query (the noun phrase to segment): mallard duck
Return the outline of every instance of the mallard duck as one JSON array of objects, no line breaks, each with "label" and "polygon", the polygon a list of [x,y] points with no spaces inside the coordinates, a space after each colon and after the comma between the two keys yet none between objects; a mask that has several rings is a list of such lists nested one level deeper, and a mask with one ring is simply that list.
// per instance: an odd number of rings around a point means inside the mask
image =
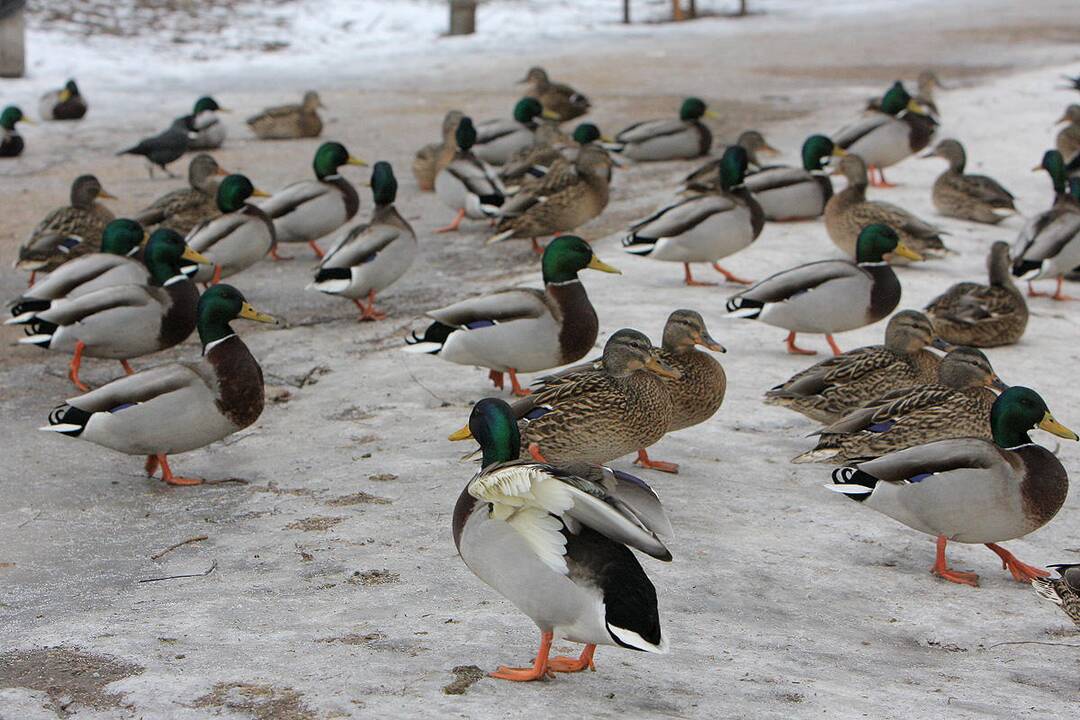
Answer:
[{"label": "mallard duck", "polygon": [[226,128],[217,115],[218,112],[230,112],[218,104],[214,98],[207,96],[203,96],[196,101],[191,114],[188,118],[188,127],[192,134],[189,141],[189,149],[196,150],[216,149],[221,147],[226,137]]},{"label": "mallard duck", "polygon": [[1056,148],[1067,162],[1071,161],[1080,151],[1080,104],[1070,104],[1061,117],[1057,120],[1057,124],[1068,123],[1065,127],[1058,132],[1055,141]]},{"label": "mallard duck", "polygon": [[712,133],[701,121],[702,116],[715,118],[716,114],[709,110],[700,98],[690,97],[683,101],[679,113],[679,118],[645,121],[634,124],[617,133],[611,149],[625,157],[638,161],[657,161],[698,158],[709,153],[712,143]]},{"label": "mallard duck", "polygon": [[12,307],[12,315],[17,316],[30,311],[40,311],[49,307],[50,301],[66,297],[77,297],[102,288],[118,285],[147,283],[150,277],[147,266],[134,257],[139,254],[146,236],[143,228],[138,222],[128,219],[115,219],[107,225],[102,235],[101,251],[84,255],[61,266],[49,274],[47,278],[35,284],[21,295]]},{"label": "mallard duck", "polygon": [[[549,377],[530,395],[513,406],[514,414],[522,421],[523,448],[539,462],[573,462],[604,463],[648,447],[663,438],[674,417],[673,398],[661,378],[681,378],[680,372],[658,359],[658,353],[644,334],[629,328],[612,333],[605,345],[600,371],[590,367],[581,371]],[[677,465],[649,460],[646,454],[638,457],[641,464],[671,472],[677,471]]]},{"label": "mallard duck", "polygon": [[748,174],[743,184],[761,206],[767,220],[782,222],[820,217],[833,193],[831,181],[824,166],[830,157],[840,157],[847,153],[836,147],[830,139],[822,135],[812,135],[805,140],[802,149],[803,168],[784,166],[769,166]]},{"label": "mallard duck", "polygon": [[888,316],[899,303],[901,292],[900,282],[892,268],[883,258],[889,253],[916,260],[921,257],[907,247],[892,228],[880,223],[864,227],[856,244],[856,260],[828,260],[806,263],[773,275],[731,297],[726,304],[729,316],[757,320],[789,330],[786,341],[788,353],[812,355],[817,352],[796,347],[796,333],[822,333],[836,356],[842,353],[831,335],[872,324]]},{"label": "mallard duck", "polygon": [[150,178],[154,177],[154,166],[160,167],[168,176],[173,178],[178,177],[169,170],[167,166],[184,155],[189,150],[191,133],[189,126],[188,116],[183,116],[175,119],[167,129],[160,134],[141,140],[138,144],[117,153],[118,156],[128,154],[144,156],[148,162],[147,166]]},{"label": "mallard duck", "polygon": [[189,164],[188,175],[189,187],[170,191],[157,199],[147,207],[136,214],[134,218],[146,227],[165,226],[175,230],[183,235],[189,234],[193,228],[203,222],[214,218],[221,214],[216,201],[219,178],[229,174],[209,154],[201,153],[192,158]]},{"label": "mallard duck", "polygon": [[366,162],[349,154],[344,145],[336,142],[326,142],[319,147],[314,156],[313,166],[316,179],[291,183],[258,205],[273,221],[278,243],[306,242],[320,259],[324,255],[316,240],[334,231],[356,215],[360,205],[360,199],[354,186],[339,174],[339,168],[343,165],[367,166]]},{"label": "mallard duck", "polygon": [[539,67],[532,67],[521,82],[528,85],[527,95],[539,99],[545,110],[555,114],[561,123],[582,116],[590,110],[590,103],[587,97],[565,84],[550,81],[546,71]]},{"label": "mallard duck", "polygon": [[950,343],[978,347],[994,347],[1016,343],[1025,332],[1029,314],[1023,295],[1013,283],[1010,272],[1009,246],[1006,242],[997,241],[992,246],[987,258],[989,285],[970,282],[957,283],[926,305],[926,311],[933,323],[935,335]]},{"label": "mallard duck", "polygon": [[132,373],[128,360],[172,347],[186,339],[195,328],[195,309],[199,294],[193,283],[180,269],[189,262],[208,263],[207,259],[187,246],[180,235],[169,229],[159,229],[151,236],[143,256],[152,280],[147,284],[131,284],[106,287],[75,297],[53,300],[45,310],[31,310],[7,320],[5,324],[26,325],[27,336],[18,342],[47,349],[73,353],[69,374],[72,383],[83,392],[89,389],[78,379],[82,356],[120,360],[126,372]]},{"label": "mallard duck", "polygon": [[984,354],[975,348],[959,347],[949,352],[940,364],[937,383],[898,389],[879,396],[822,429],[816,447],[796,457],[792,462],[850,462],[864,460],[932,441],[962,437],[990,437],[989,412],[997,396],[991,388],[1003,391],[1007,387],[998,378]]},{"label": "mallard duck", "polygon": [[176,362],[128,375],[66,402],[49,413],[49,425],[40,429],[82,439],[129,455],[147,455],[146,472],[151,477],[160,464],[163,480],[170,485],[195,485],[204,481],[173,475],[166,456],[205,447],[250,425],[260,416],[265,401],[261,367],[228,323],[238,317],[271,324],[275,319],[254,309],[237,289],[223,283],[207,290],[198,301],[196,322],[204,356],[197,362]]},{"label": "mallard duck", "polygon": [[87,102],[80,92],[74,79],[69,79],[62,88],[50,91],[42,95],[39,104],[39,115],[44,120],[78,120],[85,116],[88,109]]},{"label": "mallard duck", "polygon": [[323,128],[323,124],[317,110],[326,108],[321,102],[317,92],[308,90],[304,95],[301,104],[292,104],[270,107],[247,119],[247,123],[259,139],[291,139],[320,136]]},{"label": "mallard duck", "polygon": [[[371,183],[375,206],[370,222],[339,231],[339,236],[321,261],[314,280],[307,289],[351,299],[362,312],[360,320],[381,320],[387,316],[375,307],[376,294],[396,282],[413,264],[418,248],[416,236],[410,224],[400,215],[394,204],[397,191],[397,184],[390,163],[379,161],[373,167]],[[366,297],[367,305],[361,300]]]},{"label": "mallard duck", "polygon": [[[577,126],[571,135],[564,134],[554,122],[542,122],[536,127],[533,144],[522,148],[512,155],[498,171],[500,179],[507,183],[544,177],[549,171],[552,165],[558,162],[571,162],[575,159],[578,147],[601,138],[599,130],[593,123],[582,123]],[[512,193],[516,189],[508,188]]]},{"label": "mallard duck", "polygon": [[949,168],[937,178],[933,186],[931,195],[934,206],[941,215],[988,224],[996,224],[1016,212],[1013,195],[993,179],[987,176],[965,174],[966,155],[962,144],[952,139],[946,139],[939,142],[932,151],[922,157],[941,157],[949,162]]},{"label": "mallard duck", "polygon": [[[609,645],[647,652],[667,653],[668,639],[661,629],[655,589],[627,545],[663,561],[670,561],[671,526],[655,493],[642,480],[621,471],[579,463],[559,466],[518,459],[521,441],[510,408],[502,400],[487,398],[474,405],[468,425],[450,436],[450,440],[477,439],[483,453],[483,467],[462,490],[453,512],[453,538],[461,558],[478,577],[510,601],[537,624],[541,633],[540,649],[531,668],[500,667],[490,676],[513,681],[539,680],[558,672],[576,672],[593,668],[596,645]],[[586,644],[579,658],[548,656],[555,637]]]},{"label": "mallard duck", "polygon": [[1054,187],[1055,201],[1051,208],[1037,215],[1025,224],[1013,246],[1013,275],[1028,282],[1028,297],[1037,297],[1049,295],[1034,290],[1032,283],[1036,279],[1057,278],[1056,292],[1051,296],[1053,300],[1064,301],[1073,299],[1062,293],[1063,276],[1080,265],[1080,182],[1075,185],[1076,194],[1067,191],[1065,163],[1062,154],[1056,150],[1049,150],[1044,154],[1041,164],[1032,170],[1046,170],[1050,175]]},{"label": "mallard duck", "polygon": [[505,200],[506,190],[494,169],[474,155],[472,150],[477,134],[470,117],[462,117],[455,131],[456,152],[452,161],[437,173],[435,180],[435,192],[439,199],[447,206],[457,212],[455,219],[448,225],[435,230],[440,233],[458,230],[461,222],[465,217],[477,220],[496,217]]},{"label": "mallard duck", "polygon": [[632,225],[629,234],[621,240],[625,252],[664,261],[679,262],[684,265],[685,285],[709,285],[714,284],[693,279],[690,264],[696,262],[708,262],[730,282],[749,283],[719,266],[719,260],[749,246],[759,235],[764,225],[764,212],[743,185],[748,160],[746,151],[738,146],[731,146],[725,152],[719,169],[720,190],[676,201]]},{"label": "mallard duck", "polygon": [[[778,150],[767,143],[762,133],[756,130],[748,130],[741,133],[734,144],[739,146],[746,150],[748,159],[748,177],[754,173],[762,169],[763,164],[758,155],[775,156],[780,154]],[[697,168],[684,178],[683,183],[685,191],[696,192],[705,192],[719,188],[718,174],[722,159],[722,154],[729,146],[725,145],[719,149],[721,156],[708,161]]]},{"label": "mallard duck", "polygon": [[502,390],[504,372],[509,373],[514,395],[527,394],[517,380],[517,372],[536,372],[575,362],[591,350],[598,334],[598,319],[578,275],[579,270],[590,269],[619,274],[619,270],[601,261],[585,241],[575,236],[561,236],[548,244],[541,259],[544,290],[519,287],[498,290],[425,313],[434,320],[419,337],[415,332],[407,340],[407,352],[436,354],[443,359],[457,364],[487,367],[494,385]]},{"label": "mallard duck", "polygon": [[673,401],[673,416],[668,426],[669,433],[699,424],[711,418],[719,409],[723,402],[726,391],[726,375],[722,366],[713,356],[696,349],[701,346],[715,352],[726,353],[725,347],[711,337],[700,313],[687,309],[677,309],[670,314],[664,327],[662,345],[657,354],[659,360],[679,372],[680,378],[665,377],[664,382]]},{"label": "mallard duck", "polygon": [[[936,118],[939,114],[934,98],[936,89],[946,89],[934,71],[927,69],[920,72],[916,82],[917,91],[914,101]],[[875,97],[868,102],[867,109],[880,112],[884,97]]]},{"label": "mallard duck", "polygon": [[942,240],[943,231],[893,204],[866,200],[867,179],[866,166],[861,157],[848,154],[840,159],[837,173],[846,176],[848,187],[831,197],[825,207],[824,215],[826,228],[832,241],[848,256],[854,256],[857,239],[863,228],[870,224],[881,223],[893,228],[907,247],[923,256],[943,254],[947,251]]},{"label": "mallard duck", "polygon": [[423,146],[416,154],[412,166],[414,176],[421,191],[429,192],[434,190],[435,176],[452,161],[457,149],[455,134],[457,128],[464,114],[457,110],[451,110],[443,117],[441,141]]},{"label": "mallard duck", "polygon": [[533,144],[535,140],[536,118],[541,117],[551,120],[558,118],[552,111],[544,110],[539,100],[532,97],[525,97],[518,101],[513,109],[512,118],[507,120],[498,119],[482,122],[476,125],[477,139],[473,147],[474,154],[483,161],[496,166],[503,165],[518,151]]},{"label": "mallard duck", "polygon": [[6,106],[0,116],[0,130],[2,130],[2,137],[0,137],[0,157],[18,157],[23,151],[26,144],[16,128],[17,122],[33,123],[30,119],[25,117],[18,106]]},{"label": "mallard duck", "polygon": [[858,465],[838,468],[832,472],[833,485],[827,486],[916,530],[937,537],[937,558],[931,573],[950,581],[977,587],[977,574],[948,569],[945,557],[947,542],[983,543],[997,555],[1015,579],[1024,583],[1048,574],[1044,570],[1024,564],[996,543],[1024,536],[1045,525],[1056,515],[1066,499],[1069,477],[1055,454],[1032,442],[1027,432],[1037,427],[1065,439],[1078,440],[1077,435],[1056,421],[1037,392],[1020,386],[1009,388],[994,402],[989,417],[993,440],[966,438],[938,441],[911,447]]},{"label": "mallard duck", "polygon": [[868,112],[855,121],[830,136],[835,144],[848,152],[861,156],[871,171],[877,170],[878,178],[872,183],[878,187],[892,187],[884,178],[882,170],[897,163],[928,146],[937,126],[937,122],[924,112],[924,108],[908,94],[899,80],[883,96],[880,110]]},{"label": "mallard duck", "polygon": [[200,282],[214,284],[251,266],[273,251],[277,242],[275,225],[263,210],[247,201],[250,197],[270,197],[267,193],[254,187],[248,178],[242,175],[229,175],[222,180],[218,187],[216,200],[220,216],[207,220],[195,227],[187,237],[187,242],[195,249],[207,257],[211,265],[197,269],[194,279]]},{"label": "mallard duck", "polygon": [[112,212],[95,200],[102,199],[117,199],[103,189],[99,180],[94,175],[81,175],[73,181],[70,194],[70,206],[54,209],[38,224],[24,243],[20,246],[16,266],[21,269],[31,271],[30,285],[34,283],[36,272],[52,270],[73,258],[99,250],[102,234],[107,224],[115,218]]},{"label": "mallard duck", "polygon": [[538,237],[573,231],[600,215],[608,203],[612,163],[607,151],[591,142],[582,146],[572,164],[568,163],[563,171],[548,173],[538,185],[522,190],[501,206],[495,232],[488,242],[499,242],[514,238],[529,238],[538,253],[542,251],[537,241]]},{"label": "mallard duck", "polygon": [[1080,625],[1080,564],[1053,564],[1046,566],[1057,571],[1059,577],[1051,579],[1038,577],[1031,579],[1031,584],[1039,596],[1059,606],[1078,628]]},{"label": "mallard duck", "polygon": [[936,382],[941,357],[927,349],[935,337],[930,320],[922,312],[905,310],[891,316],[885,331],[884,344],[862,347],[821,361],[766,392],[765,404],[786,407],[819,422],[832,423],[870,401],[888,392]]}]

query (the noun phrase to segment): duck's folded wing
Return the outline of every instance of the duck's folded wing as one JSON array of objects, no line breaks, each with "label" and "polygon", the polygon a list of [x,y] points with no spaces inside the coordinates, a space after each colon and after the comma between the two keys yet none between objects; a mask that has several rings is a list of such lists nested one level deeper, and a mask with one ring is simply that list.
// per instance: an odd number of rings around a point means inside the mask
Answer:
[{"label": "duck's folded wing", "polygon": [[402,234],[401,230],[392,226],[382,225],[374,226],[362,225],[352,229],[349,233],[345,234],[326,255],[319,266],[328,268],[357,266],[372,260]]},{"label": "duck's folded wing", "polygon": [[187,364],[175,363],[141,371],[131,375],[121,377],[101,387],[79,396],[66,400],[67,404],[90,413],[108,411],[127,405],[146,402],[154,398],[189,386],[203,380],[193,367]]},{"label": "duck's folded wing", "polygon": [[335,191],[332,186],[322,182],[305,181],[286,186],[286,187],[256,205],[272,219],[276,219],[294,211],[306,203],[323,195]]},{"label": "duck's folded wing", "polygon": [[1001,451],[989,441],[972,438],[964,438],[938,441],[894,452],[858,465],[858,469],[882,481],[898,483],[909,482],[915,478],[962,469],[989,469],[1007,462]]},{"label": "duck's folded wing", "polygon": [[626,128],[617,134],[616,141],[622,143],[637,143],[668,135],[676,134],[685,130],[687,125],[681,120],[677,119],[665,119],[640,122]]},{"label": "duck's folded wing", "polygon": [[1034,236],[1029,245],[1023,251],[1024,260],[1039,261],[1054,257],[1071,241],[1080,233],[1080,213],[1074,212],[1066,212],[1060,214],[1039,230]]},{"label": "duck's folded wing", "polygon": [[734,209],[736,205],[733,200],[725,196],[708,194],[689,198],[663,207],[651,215],[638,221],[631,226],[630,231],[643,237],[654,238],[674,237],[684,233],[714,215]]},{"label": "duck's folded wing", "polygon": [[464,185],[469,192],[481,197],[491,195],[505,193],[502,185],[485,166],[478,161],[474,162],[464,159],[456,159],[444,169]]},{"label": "duck's folded wing", "polygon": [[186,239],[187,243],[195,250],[201,253],[212,250],[215,244],[235,231],[246,222],[247,216],[242,213],[231,213],[220,217],[205,221],[193,228]]},{"label": "duck's folded wing", "polygon": [[1008,190],[995,180],[987,176],[981,175],[966,175],[963,176],[972,192],[979,198],[987,202],[995,202],[1010,201],[1015,198]]},{"label": "duck's folded wing", "polygon": [[830,385],[861,377],[873,371],[888,367],[897,361],[895,355],[884,350],[883,346],[866,346],[824,360],[797,374],[785,383],[767,392],[767,396],[780,397],[802,397],[817,394]]},{"label": "duck's folded wing", "polygon": [[751,193],[758,193],[783,188],[806,182],[814,178],[805,170],[800,168],[780,166],[761,170],[746,177],[744,184]]},{"label": "duck's folded wing", "polygon": [[834,143],[841,148],[846,148],[894,118],[881,112],[872,112],[845,126],[830,136]]},{"label": "duck's folded wing", "polygon": [[154,300],[147,286],[131,284],[105,287],[75,298],[66,298],[52,303],[48,309],[38,314],[37,318],[61,326],[72,325],[100,312],[121,307],[141,307]]},{"label": "duck's folded wing", "polygon": [[934,384],[895,390],[867,403],[859,409],[852,412],[823,429],[821,433],[849,433],[867,429],[876,424],[883,424],[920,410],[938,406],[952,398],[957,392],[947,386]]},{"label": "duck's folded wing", "polygon": [[736,297],[744,298],[763,303],[781,302],[802,293],[814,290],[832,281],[863,276],[867,273],[853,263],[845,260],[828,260],[809,263],[775,274],[762,280],[747,290],[737,294]]},{"label": "duck's folded wing", "polygon": [[530,288],[508,288],[476,297],[467,299],[428,313],[429,317],[446,325],[465,328],[477,323],[503,323],[523,319],[535,319],[551,312],[543,291]]},{"label": "duck's folded wing", "polygon": [[522,125],[512,120],[490,120],[476,125],[477,139],[475,144],[482,144],[492,142],[501,138],[512,134],[522,129]]},{"label": "duck's folded wing", "polygon": [[248,118],[246,122],[249,124],[265,119],[273,119],[289,117],[300,112],[302,108],[296,104],[289,104],[287,105],[275,106],[267,108],[261,112]]}]

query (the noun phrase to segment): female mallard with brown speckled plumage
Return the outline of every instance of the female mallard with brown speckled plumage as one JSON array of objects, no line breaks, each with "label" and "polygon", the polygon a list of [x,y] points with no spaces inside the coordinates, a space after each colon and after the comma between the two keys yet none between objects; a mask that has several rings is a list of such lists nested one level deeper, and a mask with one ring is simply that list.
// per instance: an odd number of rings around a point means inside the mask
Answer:
[{"label": "female mallard with brown speckled plumage", "polygon": [[584,462],[601,464],[652,445],[665,435],[674,416],[673,402],[662,378],[679,378],[679,372],[658,359],[656,350],[644,334],[629,328],[613,333],[605,345],[600,373],[590,367],[580,372],[549,377],[532,394],[513,405],[515,416],[522,420],[522,449],[539,462]]},{"label": "female mallard with brown speckled plumage", "polygon": [[924,314],[914,310],[905,310],[893,315],[886,328],[884,344],[862,347],[821,361],[767,392],[765,404],[786,407],[821,423],[832,423],[884,393],[937,381],[940,357],[927,349],[934,337],[931,321]]},{"label": "female mallard with brown speckled plumage", "polygon": [[824,215],[826,228],[832,241],[849,256],[853,256],[859,233],[869,224],[880,223],[892,227],[900,237],[904,245],[924,257],[947,253],[941,237],[944,232],[938,228],[923,221],[904,209],[890,203],[866,200],[866,190],[868,186],[866,164],[860,156],[848,154],[840,159],[837,173],[845,176],[849,186],[831,197],[826,205]]},{"label": "female mallard with brown speckled plumage", "polygon": [[1051,579],[1045,578],[1036,578],[1031,581],[1033,587],[1039,596],[1059,606],[1078,628],[1080,625],[1080,564],[1071,563],[1069,564],[1053,564],[1046,566],[1057,571],[1059,576]]},{"label": "female mallard with brown speckled plumage", "polygon": [[204,356],[197,362],[177,362],[145,370],[114,381],[81,396],[70,399],[50,413],[49,426],[42,429],[85,440],[129,455],[147,455],[146,472],[151,476],[160,464],[165,482],[176,485],[200,484],[203,480],[173,476],[166,455],[198,449],[222,439],[256,422],[264,407],[264,388],[261,367],[228,324],[237,317],[271,324],[275,319],[255,310],[234,287],[222,284],[209,288],[198,301],[196,320]]},{"label": "female mallard with brown speckled plumage", "polygon": [[1005,389],[1005,385],[998,379],[985,355],[975,348],[961,347],[949,352],[940,364],[937,384],[923,385],[894,391],[879,397],[821,430],[817,447],[793,459],[795,463],[818,462],[851,462],[869,459],[917,445],[938,440],[963,437],[989,438],[992,434],[989,423],[990,409],[997,396],[990,388]]},{"label": "female mallard with brown speckled plumage", "polygon": [[1071,441],[1079,437],[1054,419],[1040,395],[1028,388],[1013,387],[1005,391],[992,405],[987,424],[992,428],[992,439],[962,438],[922,444],[854,466],[837,468],[832,475],[834,484],[827,486],[916,530],[937,537],[937,557],[932,573],[952,582],[977,586],[977,574],[948,569],[945,557],[947,542],[982,543],[995,553],[1017,581],[1026,582],[1049,575],[1045,570],[1024,564],[997,543],[1026,535],[1048,523],[1064,504],[1068,490],[1068,475],[1056,455],[1031,441],[1028,432],[1037,427]]},{"label": "female mallard with brown speckled plumage", "polygon": [[612,151],[637,161],[659,161],[697,158],[709,153],[712,143],[712,132],[701,121],[702,117],[716,118],[716,114],[709,110],[701,99],[692,96],[682,102],[678,119],[664,119],[639,122],[624,129],[615,136],[615,141],[611,146]]},{"label": "female mallard with brown speckled plumage", "polygon": [[[686,176],[683,181],[686,192],[706,192],[717,189],[719,185],[719,170],[723,153],[730,145],[726,145],[716,150],[722,155],[703,164]],[[757,172],[762,169],[763,164],[760,160],[758,153],[764,156],[778,156],[780,151],[768,144],[761,132],[754,130],[748,130],[741,133],[734,144],[739,146],[746,150],[748,159],[748,175]]]},{"label": "female mallard with brown speckled plumage", "polygon": [[247,123],[259,139],[290,139],[312,137],[318,137],[324,127],[317,110],[325,107],[321,102],[317,92],[308,90],[304,95],[301,104],[293,104],[271,107],[247,119]]},{"label": "female mallard with brown speckled plumage", "polygon": [[218,217],[221,213],[216,202],[216,197],[219,178],[228,175],[209,154],[201,153],[191,159],[188,174],[189,187],[172,191],[160,197],[143,210],[135,215],[135,219],[150,230],[159,225],[168,227],[186,236],[195,227],[205,221]]},{"label": "female mallard with brown speckled plumage", "polygon": [[543,68],[533,66],[521,82],[529,85],[527,95],[538,99],[545,110],[555,114],[561,123],[584,115],[590,108],[590,103],[587,97],[566,84],[551,81]]},{"label": "female mallard with brown speckled plumage", "polygon": [[988,224],[995,224],[1016,213],[1013,195],[993,179],[986,176],[965,174],[966,154],[962,145],[957,140],[945,139],[938,143],[934,150],[922,157],[940,157],[948,161],[950,167],[935,180],[931,195],[934,206],[941,215]]},{"label": "female mallard with brown speckled plumage", "polygon": [[113,213],[95,200],[116,198],[104,190],[99,180],[94,175],[81,175],[74,180],[70,195],[71,205],[53,210],[36,226],[27,240],[20,246],[16,265],[21,269],[35,272],[51,270],[73,258],[100,250],[100,241],[106,225],[115,218]]},{"label": "female mallard with brown speckled plumage", "polygon": [[1011,276],[1011,263],[1008,243],[998,240],[992,245],[987,261],[989,285],[970,282],[957,283],[927,305],[926,310],[932,321],[936,335],[949,343],[979,347],[993,347],[1012,344],[1018,341],[1026,329],[1029,313],[1023,294],[1015,285]]},{"label": "female mallard with brown speckled plumage", "polygon": [[432,143],[424,146],[416,153],[412,167],[413,174],[421,191],[430,192],[434,190],[435,176],[453,160],[457,149],[455,134],[457,127],[464,115],[461,111],[451,110],[444,117],[442,125],[442,140],[437,143]]},{"label": "female mallard with brown speckled plumage", "polygon": [[1057,123],[1069,123],[1056,135],[1055,146],[1068,164],[1080,153],[1080,105],[1071,103]]}]

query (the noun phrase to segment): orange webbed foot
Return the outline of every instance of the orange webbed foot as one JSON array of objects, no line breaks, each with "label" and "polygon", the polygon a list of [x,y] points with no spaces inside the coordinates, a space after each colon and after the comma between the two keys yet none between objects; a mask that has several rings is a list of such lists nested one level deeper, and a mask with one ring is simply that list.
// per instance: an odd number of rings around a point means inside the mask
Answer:
[{"label": "orange webbed foot", "polygon": [[930,571],[934,575],[951,582],[977,587],[979,586],[977,573],[958,571],[945,568],[940,569],[936,567]]},{"label": "orange webbed foot", "polygon": [[549,670],[556,672],[570,673],[579,672],[586,670],[595,671],[595,666],[593,658],[596,646],[591,644],[586,646],[581,655],[577,658],[562,656],[557,656],[549,659],[548,664]]},{"label": "orange webbed foot", "polygon": [[500,666],[496,671],[489,673],[489,677],[518,682],[527,682],[554,678],[554,673],[546,667],[542,668],[533,667],[529,668],[516,668],[504,666]]},{"label": "orange webbed foot", "polygon": [[806,349],[798,347],[795,342],[796,333],[791,332],[786,339],[787,350],[789,354],[802,355],[817,355],[816,351]]},{"label": "orange webbed foot", "polygon": [[674,474],[679,473],[679,465],[675,463],[651,459],[648,455],[646,450],[640,449],[637,457],[632,463],[646,468]]},{"label": "orange webbed foot", "polygon": [[1029,583],[1036,578],[1045,577],[1049,577],[1050,573],[1044,569],[1021,562],[1011,552],[994,543],[990,543],[985,545],[991,550],[997,554],[1002,561],[1002,567],[1010,572],[1015,581],[1025,583]]}]

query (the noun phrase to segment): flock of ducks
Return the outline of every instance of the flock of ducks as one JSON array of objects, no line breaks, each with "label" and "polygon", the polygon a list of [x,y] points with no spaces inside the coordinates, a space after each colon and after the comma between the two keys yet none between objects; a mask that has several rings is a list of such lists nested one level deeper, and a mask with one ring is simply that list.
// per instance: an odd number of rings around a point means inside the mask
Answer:
[{"label": "flock of ducks", "polygon": [[[884,170],[923,150],[949,164],[930,190],[940,215],[993,225],[1016,212],[1013,196],[991,177],[965,174],[966,151],[955,139],[937,139],[936,75],[927,72],[913,96],[897,81],[837,133],[806,137],[799,166],[767,165],[761,158],[778,154],[758,131],[748,131],[687,175],[668,200],[628,229],[621,248],[647,261],[682,263],[686,285],[713,284],[692,276],[692,265],[708,265],[740,289],[727,300],[728,315],[782,328],[789,353],[814,354],[796,345],[797,333],[824,335],[834,354],[767,391],[765,401],[821,422],[816,445],[793,460],[835,464],[829,488],[938,540],[933,574],[953,582],[976,586],[977,576],[947,566],[947,542],[983,543],[1013,575],[1059,605],[1080,625],[1080,565],[1058,565],[1060,578],[1018,560],[998,543],[1026,535],[1050,521],[1065,502],[1069,479],[1058,458],[1028,437],[1035,427],[1075,441],[1034,390],[1001,382],[981,349],[1017,343],[1030,321],[1026,300],[1014,280],[1057,279],[1056,300],[1063,300],[1062,277],[1080,265],[1080,179],[1080,106],[1070,106],[1061,121],[1068,123],[1039,165],[1052,179],[1053,203],[1026,223],[1013,247],[997,241],[988,251],[988,283],[962,282],[948,288],[922,311],[900,310],[901,280],[894,267],[948,256],[941,229],[894,204],[867,198],[868,186],[888,187]],[[580,274],[587,270],[618,274],[574,231],[605,211],[614,168],[630,163],[691,160],[708,156],[714,145],[705,101],[687,97],[672,117],[635,123],[609,138],[587,121],[566,134],[561,125],[590,111],[589,98],[533,67],[508,118],[478,122],[456,109],[446,114],[439,141],[420,148],[411,167],[419,189],[434,192],[454,217],[440,232],[456,231],[467,218],[491,226],[490,243],[527,238],[539,254],[543,288],[505,287],[431,310],[403,349],[460,365],[484,368],[497,389],[509,378],[512,403],[493,397],[476,402],[467,424],[449,439],[476,441],[482,467],[462,490],[453,513],[453,537],[466,566],[537,623],[541,647],[529,668],[500,667],[492,676],[522,682],[593,668],[596,645],[666,653],[655,589],[631,549],[671,562],[672,526],[656,493],[641,479],[605,464],[633,453],[639,466],[674,474],[678,465],[650,457],[647,449],[666,435],[707,421],[721,408],[728,383],[724,369],[710,352],[725,352],[693,309],[671,312],[657,347],[638,329],[611,332],[600,357],[588,360],[601,326]],[[234,321],[276,322],[224,282],[267,257],[281,260],[280,243],[306,243],[320,260],[308,289],[352,300],[365,322],[384,319],[376,296],[408,272],[418,252],[417,234],[395,207],[399,184],[389,162],[374,163],[369,182],[374,208],[366,222],[358,221],[361,196],[340,168],[366,164],[332,140],[317,147],[312,174],[269,195],[200,152],[189,161],[189,187],[169,192],[130,218],[117,218],[99,201],[113,198],[92,175],[72,183],[70,205],[48,213],[19,249],[18,267],[31,273],[29,287],[13,302],[10,323],[26,329],[21,343],[70,354],[69,379],[82,392],[51,411],[47,430],[146,458],[146,470],[177,486],[202,481],[173,474],[167,456],[206,446],[256,422],[265,401],[261,367],[231,326]],[[843,257],[801,264],[751,284],[719,264],[755,242],[769,222],[821,220]],[[227,137],[217,101],[205,96],[163,132],[125,150],[164,170],[187,152],[217,148]],[[308,91],[300,104],[271,108],[247,120],[259,139],[319,137],[319,95]],[[78,120],[88,107],[72,80],[41,99],[42,120]],[[202,358],[134,371],[129,361],[178,345],[197,330]],[[92,390],[78,376],[84,357],[118,360],[125,376]],[[832,335],[886,319],[884,343],[842,352]],[[18,107],[0,113],[4,156],[24,152]],[[579,658],[548,656],[555,637],[586,645]],[[525,387],[517,375],[564,368]],[[848,182],[836,193],[829,174]]]}]

